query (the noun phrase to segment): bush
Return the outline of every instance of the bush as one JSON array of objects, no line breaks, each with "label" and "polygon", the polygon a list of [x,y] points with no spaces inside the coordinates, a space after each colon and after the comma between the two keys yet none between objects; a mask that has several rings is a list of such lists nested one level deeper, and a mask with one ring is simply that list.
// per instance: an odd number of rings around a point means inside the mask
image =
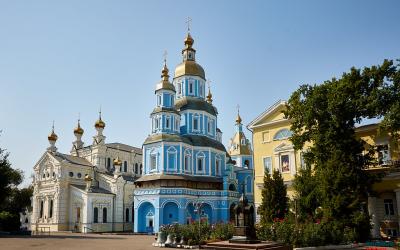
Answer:
[{"label": "bush", "polygon": [[234,234],[234,225],[231,223],[223,224],[225,223],[216,223],[218,224],[213,224],[211,227],[212,231],[211,229],[210,239],[215,240],[227,240],[232,238]]},{"label": "bush", "polygon": [[19,216],[6,211],[2,211],[1,213],[0,211],[0,231],[15,231],[19,230],[20,225]]}]

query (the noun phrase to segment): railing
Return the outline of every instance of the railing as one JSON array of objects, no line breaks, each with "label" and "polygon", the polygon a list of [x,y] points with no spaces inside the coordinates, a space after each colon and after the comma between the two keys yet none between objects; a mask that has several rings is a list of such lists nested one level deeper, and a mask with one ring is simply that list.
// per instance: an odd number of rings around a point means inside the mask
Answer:
[{"label": "railing", "polygon": [[95,230],[91,228],[84,226],[83,231],[83,233],[87,233],[88,230],[92,231],[90,232],[95,232]]},{"label": "railing", "polygon": [[387,161],[381,162],[381,163],[376,165],[366,166],[365,170],[377,170],[382,169],[389,170],[393,170],[397,171],[400,170],[400,160],[389,160]]},{"label": "railing", "polygon": [[50,227],[44,226],[40,226],[36,232],[36,234],[38,234],[42,235],[46,233],[48,234],[46,235],[50,235]]}]

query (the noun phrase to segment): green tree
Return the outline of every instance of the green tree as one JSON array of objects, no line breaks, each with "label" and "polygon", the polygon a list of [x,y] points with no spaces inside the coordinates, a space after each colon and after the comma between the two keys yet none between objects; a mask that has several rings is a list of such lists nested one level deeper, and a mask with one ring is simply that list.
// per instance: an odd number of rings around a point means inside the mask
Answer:
[{"label": "green tree", "polygon": [[[396,135],[399,128],[389,117],[397,117],[398,113],[394,114],[399,104],[399,71],[398,66],[394,66],[392,61],[384,61],[383,65],[366,68],[362,70],[353,68],[339,79],[334,78],[319,85],[303,85],[290,96],[285,114],[292,122],[291,130],[294,132],[291,138],[296,150],[301,150],[306,143],[310,143],[309,150],[306,154],[306,162],[309,166],[313,166],[313,173],[301,174],[295,182],[301,204],[310,209],[318,205],[322,207],[324,221],[339,221],[345,227],[352,227],[359,239],[365,239],[370,231],[361,226],[366,224],[369,220],[365,203],[372,184],[378,177],[363,170],[373,163],[369,154],[362,156],[367,144],[355,136],[355,125],[366,118],[379,118],[384,116],[384,127]],[[316,183],[304,183],[308,179],[314,179]]]},{"label": "green tree", "polygon": [[280,172],[275,170],[272,177],[266,170],[264,178],[264,187],[262,191],[262,202],[259,208],[259,211],[261,215],[261,225],[272,222],[276,219],[283,219],[287,211],[288,207],[287,189]]}]

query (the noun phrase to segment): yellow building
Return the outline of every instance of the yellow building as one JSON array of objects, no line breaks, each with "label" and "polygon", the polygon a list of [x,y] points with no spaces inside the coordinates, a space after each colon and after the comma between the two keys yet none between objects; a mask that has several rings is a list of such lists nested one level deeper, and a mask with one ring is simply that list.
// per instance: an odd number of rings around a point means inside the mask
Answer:
[{"label": "yellow building", "polygon": [[[266,171],[279,170],[282,174],[284,181],[287,186],[288,194],[290,198],[295,194],[292,185],[295,174],[303,165],[302,152],[294,150],[293,146],[289,139],[291,135],[290,126],[290,121],[284,118],[283,112],[286,106],[286,101],[280,100],[274,104],[252,121],[247,127],[253,132],[253,156],[255,173],[254,188],[254,201],[257,209],[261,203],[261,193],[263,186],[263,178]],[[376,156],[379,163],[377,166],[372,166],[365,171],[384,172],[385,176],[381,182],[374,184],[373,190],[368,200],[368,208],[371,216],[372,232],[372,237],[387,236],[397,236],[399,231],[400,215],[400,148],[387,133],[378,134],[378,124],[372,124],[359,127],[356,130],[357,135],[371,145],[376,145],[380,147]]]}]

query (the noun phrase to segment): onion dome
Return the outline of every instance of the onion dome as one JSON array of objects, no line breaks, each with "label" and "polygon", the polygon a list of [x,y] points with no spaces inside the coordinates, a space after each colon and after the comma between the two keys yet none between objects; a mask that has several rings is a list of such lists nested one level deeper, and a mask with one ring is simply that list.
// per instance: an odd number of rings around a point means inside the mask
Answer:
[{"label": "onion dome", "polygon": [[77,135],[83,135],[84,131],[80,126],[80,121],[78,118],[78,124],[77,126],[74,130],[74,134]]},{"label": "onion dome", "polygon": [[86,174],[84,180],[87,181],[92,181],[92,177],[88,174]]},{"label": "onion dome", "polygon": [[122,165],[122,161],[118,158],[120,157],[118,155],[116,159],[114,159],[113,164],[116,166],[121,166]]},{"label": "onion dome", "polygon": [[200,65],[196,63],[195,58],[195,54],[196,50],[191,46],[194,44],[194,40],[191,36],[189,32],[184,41],[185,47],[182,51],[183,58],[183,62],[176,67],[174,77],[176,78],[185,75],[191,75],[198,76],[204,79],[206,79],[204,70]]},{"label": "onion dome", "polygon": [[54,142],[56,142],[58,138],[59,137],[55,134],[54,129],[54,125],[53,123],[52,130],[51,134],[48,135],[48,140]]},{"label": "onion dome", "polygon": [[173,84],[170,83],[169,78],[169,74],[168,76],[169,71],[166,64],[166,61],[164,61],[164,65],[162,69],[161,81],[157,84],[156,89],[156,91],[161,89],[170,90],[174,92],[175,92],[175,88]]},{"label": "onion dome", "polygon": [[242,120],[240,116],[239,111],[237,115],[236,122],[237,124],[241,124]]},{"label": "onion dome", "polygon": [[95,128],[99,128],[103,129],[105,128],[105,124],[101,117],[101,110],[99,113],[99,119],[97,120],[95,124]]}]

